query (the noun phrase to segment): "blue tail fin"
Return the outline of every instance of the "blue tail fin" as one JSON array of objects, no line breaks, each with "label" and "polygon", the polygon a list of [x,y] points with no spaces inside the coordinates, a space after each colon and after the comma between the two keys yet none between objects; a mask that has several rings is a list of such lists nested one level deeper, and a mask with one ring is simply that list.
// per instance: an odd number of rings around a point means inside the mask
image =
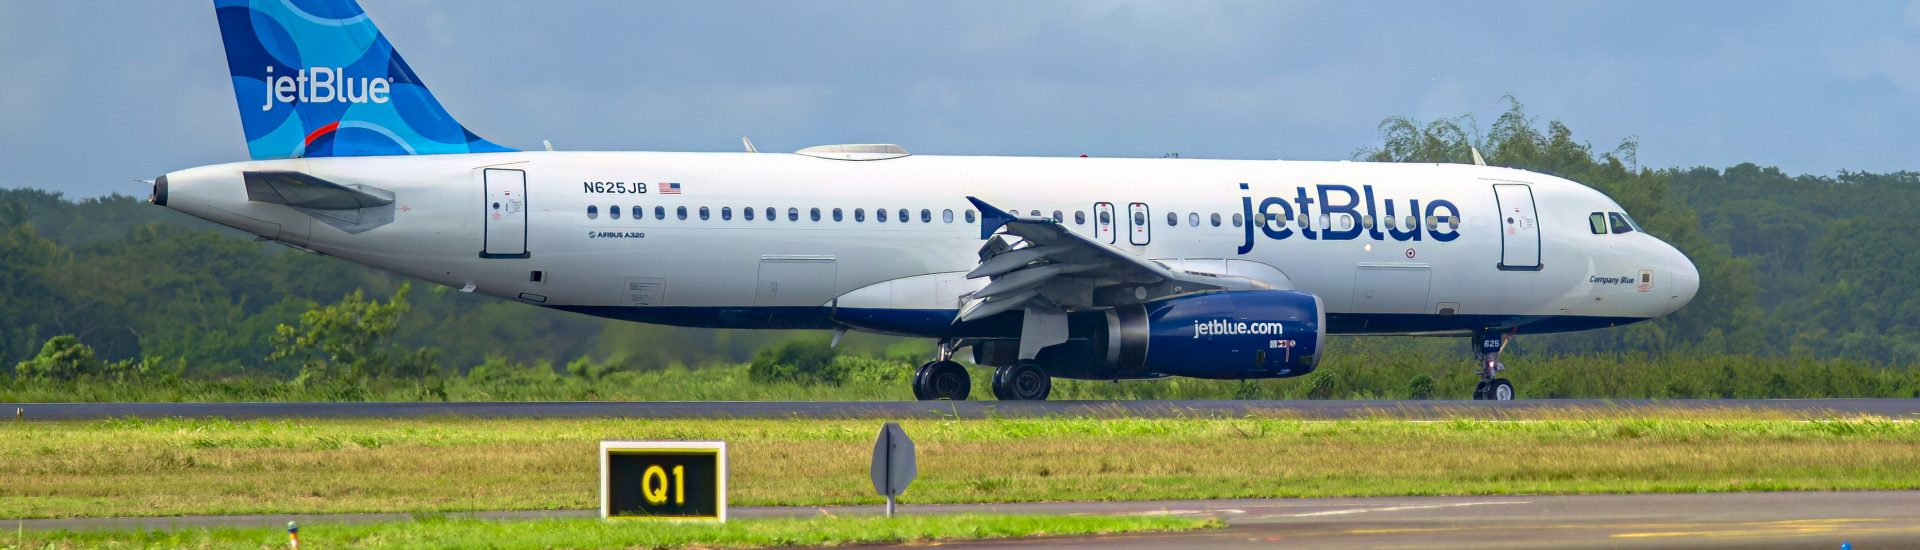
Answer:
[{"label": "blue tail fin", "polygon": [[514,151],[474,135],[448,114],[354,0],[214,0],[232,80],[252,159],[468,153]]}]

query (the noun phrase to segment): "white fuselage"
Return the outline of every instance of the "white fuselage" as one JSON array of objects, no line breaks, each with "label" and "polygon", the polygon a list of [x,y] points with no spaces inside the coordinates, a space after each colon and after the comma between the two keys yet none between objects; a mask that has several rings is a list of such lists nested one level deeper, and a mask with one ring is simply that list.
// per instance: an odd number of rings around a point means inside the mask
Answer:
[{"label": "white fuselage", "polygon": [[[1320,296],[1335,333],[1458,334],[1484,327],[1546,332],[1602,327],[1661,316],[1682,307],[1698,289],[1698,272],[1676,249],[1641,231],[1594,233],[1590,215],[1624,212],[1615,202],[1582,184],[1527,171],[1466,165],[1333,162],[910,156],[881,160],[839,160],[792,154],[563,152],[512,153],[277,160],[207,166],[168,174],[164,202],[171,208],[276,240],[424,280],[538,305],[656,323],[720,327],[833,327],[833,308],[916,311],[930,318],[957,311],[964,295],[985,283],[959,276],[979,264],[980,224],[968,196],[1020,214],[1059,215],[1063,224],[1126,252],[1189,271],[1231,274]],[[248,199],[243,171],[297,171],[330,181],[392,192],[393,205],[359,212],[350,220]],[[502,185],[524,177],[524,190],[501,206]],[[1258,219],[1264,202],[1267,212],[1297,215],[1267,224]],[[921,335],[911,324],[874,329]]]}]

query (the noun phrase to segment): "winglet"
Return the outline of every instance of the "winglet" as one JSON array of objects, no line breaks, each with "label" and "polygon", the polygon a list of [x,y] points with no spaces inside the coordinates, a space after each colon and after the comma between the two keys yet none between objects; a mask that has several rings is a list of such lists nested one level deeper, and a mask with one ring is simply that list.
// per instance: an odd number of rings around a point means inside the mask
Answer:
[{"label": "winglet", "polygon": [[970,196],[966,198],[981,211],[981,239],[984,240],[989,238],[1002,227],[1016,219],[1015,215],[1009,213],[991,205],[975,197]]}]

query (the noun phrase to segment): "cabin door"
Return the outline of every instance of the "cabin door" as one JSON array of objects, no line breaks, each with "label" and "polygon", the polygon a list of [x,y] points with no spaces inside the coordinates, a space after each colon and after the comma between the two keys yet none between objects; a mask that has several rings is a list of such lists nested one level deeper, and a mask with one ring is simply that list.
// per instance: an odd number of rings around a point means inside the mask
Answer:
[{"label": "cabin door", "polygon": [[1501,237],[1501,256],[1498,268],[1502,270],[1534,271],[1541,269],[1541,238],[1534,200],[1529,186],[1524,184],[1493,184],[1498,206]]},{"label": "cabin door", "polygon": [[526,248],[528,225],[527,220],[528,202],[526,194],[526,176],[523,170],[497,169],[483,169],[486,202],[483,206],[485,210],[483,248],[480,256],[484,258],[528,258],[529,254]]}]

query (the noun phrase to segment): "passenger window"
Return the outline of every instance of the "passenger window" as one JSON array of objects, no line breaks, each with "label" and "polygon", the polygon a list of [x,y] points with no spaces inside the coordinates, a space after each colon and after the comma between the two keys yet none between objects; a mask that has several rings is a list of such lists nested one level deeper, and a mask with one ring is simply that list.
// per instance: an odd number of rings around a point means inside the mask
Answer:
[{"label": "passenger window", "polygon": [[1039,217],[1043,214],[1038,210],[1031,210],[1030,215],[1034,217]]},{"label": "passenger window", "polygon": [[[1198,228],[1200,219],[1198,213],[1189,213],[1188,218],[1189,226]],[[1218,215],[1214,214],[1214,225],[1218,226]]]},{"label": "passenger window", "polygon": [[751,207],[747,207],[742,209],[743,220],[751,221],[755,219],[755,209]]},{"label": "passenger window", "polygon": [[1212,213],[1210,216],[1210,225],[1214,227],[1219,227],[1222,223],[1222,218],[1220,214],[1216,213]]},{"label": "passenger window", "polygon": [[965,216],[964,218],[966,223],[974,223],[976,219],[975,211],[968,209],[965,212]]},{"label": "passenger window", "polygon": [[950,209],[944,209],[942,213],[942,219],[944,223],[952,223],[954,220],[954,212]]},{"label": "passenger window", "polygon": [[765,218],[769,221],[777,221],[776,209],[773,207],[767,207],[765,210]]},{"label": "passenger window", "polygon": [[888,221],[888,210],[882,208],[880,209],[876,209],[876,222],[884,222]]},{"label": "passenger window", "polygon": [[898,210],[898,215],[897,219],[902,223],[910,222],[910,214],[908,210],[904,208]]},{"label": "passenger window", "polygon": [[1105,225],[1111,223],[1111,217],[1110,213],[1105,211],[1101,211],[1098,215],[1099,223]]},{"label": "passenger window", "polygon": [[1077,225],[1084,225],[1086,221],[1085,211],[1075,211],[1074,216],[1074,223]]},{"label": "passenger window", "polygon": [[662,220],[666,219],[666,212],[663,206],[656,206],[654,210],[656,220]]},{"label": "passenger window", "polygon": [[1145,226],[1147,223],[1145,214],[1142,212],[1135,212],[1133,215],[1133,221],[1135,226]]},{"label": "passenger window", "polygon": [[724,222],[732,219],[732,209],[729,207],[723,207],[720,212],[721,214],[721,218]]},{"label": "passenger window", "polygon": [[1609,213],[1612,229],[1612,233],[1617,234],[1622,234],[1634,231],[1632,225],[1628,222],[1624,216],[1617,212]]},{"label": "passenger window", "polygon": [[810,208],[810,220],[816,222],[821,221],[821,212],[819,208],[815,207],[816,208]]},{"label": "passenger window", "polygon": [[1177,213],[1170,211],[1167,214],[1167,222],[1170,227],[1178,225],[1178,217]]},{"label": "passenger window", "polygon": [[864,208],[856,208],[853,215],[855,222],[864,222],[865,218]]},{"label": "passenger window", "polygon": [[1062,211],[1056,210],[1052,212],[1052,219],[1057,223],[1063,223],[1065,219]]},{"label": "passenger window", "polygon": [[1243,218],[1242,214],[1236,213],[1231,216],[1231,222],[1233,227],[1241,227],[1243,223]]},{"label": "passenger window", "polygon": [[710,212],[708,207],[703,206],[699,208],[698,212],[701,220],[708,220]]},{"label": "passenger window", "polygon": [[1589,215],[1590,231],[1594,234],[1603,235],[1609,233],[1609,227],[1607,218],[1604,212],[1594,212]]},{"label": "passenger window", "polygon": [[609,207],[608,212],[610,219],[618,220],[620,217],[620,206],[614,205]]},{"label": "passenger window", "polygon": [[597,219],[598,215],[598,210],[597,206],[593,205],[589,205],[587,208],[587,216],[590,220],[593,219]]},{"label": "passenger window", "polygon": [[928,209],[922,209],[921,214],[921,218],[923,223],[931,223],[932,219],[931,211]]},{"label": "passenger window", "polygon": [[676,213],[677,219],[682,220],[686,220],[688,216],[688,212],[686,207],[682,206],[676,208]]},{"label": "passenger window", "polygon": [[799,213],[798,209],[794,207],[790,207],[788,210],[788,215],[789,221],[797,222],[799,219]]},{"label": "passenger window", "polygon": [[833,221],[838,222],[843,221],[843,214],[842,209],[838,208],[834,208],[832,211],[832,217]]}]

